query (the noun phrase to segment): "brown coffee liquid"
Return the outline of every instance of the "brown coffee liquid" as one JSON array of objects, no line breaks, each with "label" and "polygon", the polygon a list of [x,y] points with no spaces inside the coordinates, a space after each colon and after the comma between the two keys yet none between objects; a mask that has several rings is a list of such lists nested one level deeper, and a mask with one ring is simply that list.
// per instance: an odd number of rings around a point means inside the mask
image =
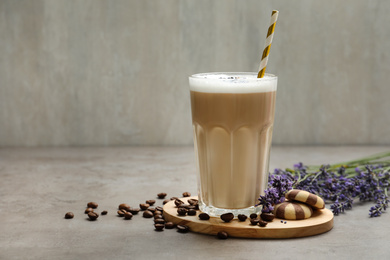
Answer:
[{"label": "brown coffee liquid", "polygon": [[276,91],[256,93],[207,93],[191,91],[191,102],[195,149],[198,167],[199,199],[207,205],[225,209],[239,209],[253,206],[257,203],[257,199],[267,185],[269,152],[271,144]]}]

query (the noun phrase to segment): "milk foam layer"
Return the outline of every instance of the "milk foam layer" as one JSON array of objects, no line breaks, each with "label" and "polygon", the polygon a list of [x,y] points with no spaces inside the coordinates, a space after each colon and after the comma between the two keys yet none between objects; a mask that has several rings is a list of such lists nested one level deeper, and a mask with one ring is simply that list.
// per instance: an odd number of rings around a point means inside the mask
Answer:
[{"label": "milk foam layer", "polygon": [[204,73],[192,75],[189,79],[190,86],[190,90],[192,91],[210,93],[260,93],[265,92],[276,91],[277,87],[277,77],[271,74],[267,74],[262,78],[257,78],[257,73],[245,73],[241,72],[235,73]]}]

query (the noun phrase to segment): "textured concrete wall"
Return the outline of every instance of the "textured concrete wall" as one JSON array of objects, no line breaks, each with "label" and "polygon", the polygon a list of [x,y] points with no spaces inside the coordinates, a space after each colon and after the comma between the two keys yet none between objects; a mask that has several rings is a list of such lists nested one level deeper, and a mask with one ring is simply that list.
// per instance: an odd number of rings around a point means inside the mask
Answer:
[{"label": "textured concrete wall", "polygon": [[390,144],[390,83],[390,1],[339,0],[323,1],[302,0],[298,1],[254,1],[136,0],[132,1],[14,0],[0,0],[0,146],[103,145],[152,144],[192,144],[192,134],[187,76],[194,73],[213,71],[257,71],[259,61],[272,9],[278,9],[280,14],[267,71],[279,75],[274,143],[279,144]]}]

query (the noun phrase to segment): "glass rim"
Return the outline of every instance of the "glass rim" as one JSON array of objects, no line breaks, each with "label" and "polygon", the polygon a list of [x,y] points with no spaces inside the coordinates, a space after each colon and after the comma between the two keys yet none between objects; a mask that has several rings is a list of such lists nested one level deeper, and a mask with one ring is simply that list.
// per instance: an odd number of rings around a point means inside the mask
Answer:
[{"label": "glass rim", "polygon": [[261,78],[257,78],[257,74],[259,73],[255,72],[208,72],[206,73],[197,73],[190,76],[188,77],[190,78],[204,80],[219,81],[223,80],[225,81],[230,79],[226,78],[223,78],[207,77],[207,75],[213,75],[213,76],[218,75],[222,75],[241,76],[239,75],[248,76],[256,76],[255,78],[245,78],[246,81],[254,82],[259,81],[271,81],[277,79],[277,76],[273,74],[269,73],[265,73],[265,77]]}]

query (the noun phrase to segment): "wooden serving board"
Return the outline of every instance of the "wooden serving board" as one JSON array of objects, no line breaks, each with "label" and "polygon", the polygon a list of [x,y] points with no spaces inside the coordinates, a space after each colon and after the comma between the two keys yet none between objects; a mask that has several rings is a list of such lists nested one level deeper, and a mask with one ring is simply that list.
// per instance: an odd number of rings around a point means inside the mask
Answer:
[{"label": "wooden serving board", "polygon": [[[333,214],[329,209],[314,210],[312,217],[304,220],[283,220],[283,224],[280,219],[276,218],[265,227],[254,226],[250,224],[249,217],[246,221],[242,222],[235,219],[228,223],[223,222],[220,218],[212,217],[208,220],[200,220],[197,215],[202,212],[198,211],[196,216],[179,216],[173,200],[163,205],[165,221],[170,221],[178,225],[187,225],[190,229],[190,231],[204,234],[215,235],[220,231],[224,231],[228,233],[230,237],[257,238],[293,238],[310,236],[320,234],[331,230],[333,226]],[[197,197],[189,197],[187,198],[179,198],[186,203],[188,199],[197,199]]]}]

